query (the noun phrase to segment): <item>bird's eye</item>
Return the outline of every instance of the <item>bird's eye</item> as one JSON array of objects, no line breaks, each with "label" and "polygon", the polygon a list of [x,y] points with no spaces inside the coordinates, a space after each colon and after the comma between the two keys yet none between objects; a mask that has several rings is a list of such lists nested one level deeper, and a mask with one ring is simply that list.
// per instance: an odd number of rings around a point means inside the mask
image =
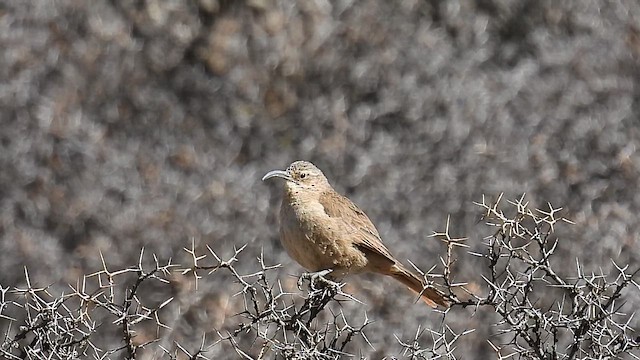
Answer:
[{"label": "bird's eye", "polygon": [[301,173],[299,177],[301,178],[299,179],[304,179],[306,177],[306,173]]}]

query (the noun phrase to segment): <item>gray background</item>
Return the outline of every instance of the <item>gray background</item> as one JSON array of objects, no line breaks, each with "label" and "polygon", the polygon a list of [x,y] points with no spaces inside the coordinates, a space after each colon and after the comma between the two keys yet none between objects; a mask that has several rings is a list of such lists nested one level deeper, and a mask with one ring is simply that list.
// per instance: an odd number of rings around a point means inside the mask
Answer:
[{"label": "gray background", "polygon": [[[369,214],[393,253],[428,270],[445,248],[427,235],[442,229],[449,214],[453,236],[468,236],[474,249],[491,230],[478,223],[480,209],[471,203],[505,192],[505,198],[518,198],[524,191],[534,207],[563,206],[563,215],[577,224],[560,228],[559,267],[566,275],[574,274],[577,257],[591,270],[610,268],[610,258],[621,264],[638,264],[640,141],[640,4],[636,1],[326,1],[290,2],[282,0],[215,1],[40,1],[8,0],[0,7],[0,285],[24,286],[23,266],[27,266],[34,282],[61,291],[84,274],[100,269],[99,250],[114,269],[135,264],[141,247],[163,259],[189,260],[183,250],[193,237],[201,250],[205,244],[228,256],[235,246],[249,245],[238,268],[250,273],[262,248],[269,263],[284,263],[278,278],[290,287],[301,268],[288,259],[277,240],[277,213],[281,189],[277,182],[261,183],[262,174],[298,159],[310,160],[323,169],[338,190],[348,195]],[[389,280],[364,276],[347,288],[368,305],[346,304],[343,310],[357,318],[365,312],[376,321],[367,332],[378,352],[362,347],[362,353],[376,357],[399,352],[394,334],[406,340],[419,326],[433,327],[441,317],[413,301],[403,288]],[[185,338],[198,342],[200,332],[222,327],[241,305],[228,277],[212,277],[195,297],[175,284],[178,303],[211,311],[193,320]],[[468,358],[488,356],[489,315],[450,314],[451,326],[480,328],[461,347]],[[459,279],[479,283],[479,262],[460,251],[456,269]]]}]

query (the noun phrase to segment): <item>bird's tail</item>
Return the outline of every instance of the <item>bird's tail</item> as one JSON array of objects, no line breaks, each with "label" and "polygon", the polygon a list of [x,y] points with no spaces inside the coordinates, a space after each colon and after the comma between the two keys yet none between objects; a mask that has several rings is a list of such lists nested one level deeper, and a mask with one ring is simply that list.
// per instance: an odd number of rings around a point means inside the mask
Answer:
[{"label": "bird's tail", "polygon": [[396,264],[391,267],[389,275],[406,286],[411,290],[421,295],[421,299],[428,305],[435,309],[438,304],[448,309],[449,303],[445,298],[443,293],[434,288],[425,288],[423,283],[418,276],[413,273],[400,264]]}]

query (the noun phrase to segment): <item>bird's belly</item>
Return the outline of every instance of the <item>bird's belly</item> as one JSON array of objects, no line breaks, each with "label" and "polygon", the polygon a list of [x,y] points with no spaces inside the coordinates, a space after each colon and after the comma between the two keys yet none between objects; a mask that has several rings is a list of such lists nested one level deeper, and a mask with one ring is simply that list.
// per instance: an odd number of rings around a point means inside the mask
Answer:
[{"label": "bird's belly", "polygon": [[281,241],[289,256],[309,271],[318,271],[335,267],[334,260],[335,249],[331,244],[323,243],[317,239],[312,232],[296,224],[291,226],[283,226],[281,229]]},{"label": "bird's belly", "polygon": [[336,270],[335,277],[340,278],[349,273],[356,273],[364,271],[368,262],[366,256],[353,245],[347,231],[337,222],[331,219],[325,214],[323,208],[307,210],[303,212],[293,207],[287,206],[282,208],[280,233],[283,246],[291,257],[302,266],[312,272],[328,269]]}]

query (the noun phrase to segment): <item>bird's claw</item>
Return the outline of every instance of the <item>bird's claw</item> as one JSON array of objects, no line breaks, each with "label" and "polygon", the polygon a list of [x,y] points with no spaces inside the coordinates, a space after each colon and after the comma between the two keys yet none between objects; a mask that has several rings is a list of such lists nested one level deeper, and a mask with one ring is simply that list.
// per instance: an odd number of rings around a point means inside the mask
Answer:
[{"label": "bird's claw", "polygon": [[333,271],[332,269],[320,270],[322,271],[308,273],[304,273],[298,278],[297,285],[301,291],[304,279],[309,279],[311,288],[314,288],[314,284],[319,282],[325,285],[336,288],[340,289],[340,284],[334,281],[327,279],[325,276],[329,274]]}]

